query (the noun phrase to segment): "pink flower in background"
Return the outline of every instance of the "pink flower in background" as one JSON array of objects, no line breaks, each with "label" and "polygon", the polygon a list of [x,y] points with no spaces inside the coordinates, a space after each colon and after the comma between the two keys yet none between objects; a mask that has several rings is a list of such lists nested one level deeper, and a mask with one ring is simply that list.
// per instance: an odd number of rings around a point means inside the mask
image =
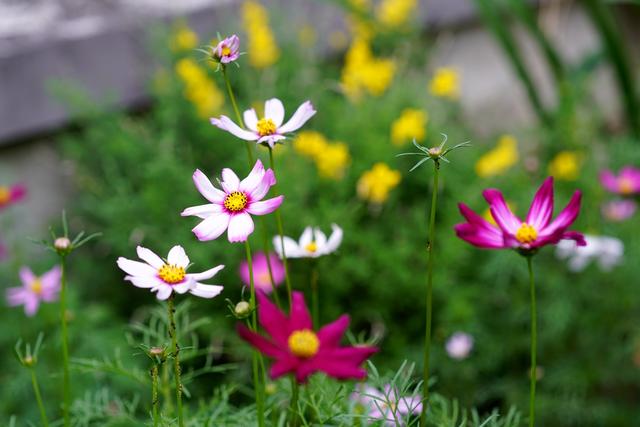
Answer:
[{"label": "pink flower in background", "polygon": [[230,36],[219,42],[215,48],[213,48],[213,53],[214,57],[222,63],[226,64],[237,60],[240,55],[239,49],[240,45],[240,41],[238,36],[234,34],[235,35]]},{"label": "pink flower in background", "polygon": [[[273,289],[269,272],[269,266],[267,262],[267,257],[264,253],[260,252],[254,255],[252,262],[254,281],[255,288],[266,293],[271,293]],[[274,284],[276,287],[282,284],[285,278],[285,274],[284,265],[275,253],[269,253],[268,258],[273,276]],[[248,263],[245,261],[240,264],[240,275],[243,282],[250,287],[250,281]]]},{"label": "pink flower in background", "polygon": [[0,186],[0,210],[9,206],[23,199],[26,195],[27,190],[24,185],[17,184],[12,186]]},{"label": "pink flower in background", "polygon": [[383,392],[368,385],[358,384],[355,392],[351,394],[350,399],[366,409],[368,417],[373,421],[384,421],[384,426],[396,426],[396,420],[403,425],[407,425],[403,421],[406,416],[420,414],[422,410],[421,396],[415,395],[405,396],[401,396],[398,390],[390,385],[386,385]]},{"label": "pink flower in background", "polygon": [[26,315],[31,317],[36,313],[41,302],[51,302],[57,300],[61,285],[61,272],[60,267],[56,266],[40,277],[36,276],[28,267],[22,267],[19,273],[22,286],[7,289],[6,295],[9,306],[14,306],[24,305],[24,310]]},{"label": "pink flower in background", "polygon": [[607,203],[602,206],[602,213],[605,218],[611,221],[617,222],[626,220],[634,215],[637,209],[637,203],[632,200],[616,200]]},{"label": "pink flower in background", "polygon": [[448,355],[452,358],[457,360],[461,360],[467,358],[473,348],[474,344],[474,340],[472,336],[466,333],[462,332],[456,332],[448,339],[445,345],[446,350]]},{"label": "pink flower in background", "polygon": [[307,101],[300,105],[296,111],[287,123],[283,124],[285,113],[284,107],[281,101],[275,97],[265,102],[264,113],[264,117],[258,119],[256,112],[253,108],[245,111],[243,115],[244,124],[248,129],[243,129],[228,117],[223,115],[219,118],[211,118],[211,124],[223,130],[227,131],[241,139],[249,141],[257,141],[257,143],[267,143],[272,149],[275,145],[275,143],[286,138],[286,134],[295,131],[304,125],[316,112],[310,101]]},{"label": "pink flower in background", "polygon": [[509,248],[517,249],[528,252],[546,245],[552,245],[563,239],[572,239],[582,246],[586,244],[581,233],[567,230],[577,217],[580,211],[581,191],[576,191],[567,205],[559,214],[555,220],[551,221],[553,214],[553,177],[548,177],[537,191],[524,222],[513,214],[507,205],[501,192],[495,189],[484,190],[483,195],[489,204],[491,214],[497,225],[493,225],[462,203],[458,204],[460,211],[468,222],[455,225],[456,234],[462,239],[477,247],[494,249]]},{"label": "pink flower in background", "polygon": [[200,241],[207,241],[217,239],[226,229],[229,242],[244,242],[254,230],[254,225],[251,215],[264,215],[273,212],[280,206],[284,199],[282,195],[262,201],[268,192],[271,186],[275,185],[276,179],[271,169],[264,170],[262,162],[258,160],[249,175],[241,181],[231,169],[225,168],[222,172],[222,191],[214,187],[210,180],[200,170],[196,170],[193,176],[193,180],[199,192],[211,203],[187,208],[180,215],[185,216],[196,216],[204,220],[192,230]]},{"label": "pink flower in background", "polygon": [[136,247],[138,256],[143,262],[130,260],[123,257],[118,258],[117,265],[128,274],[125,278],[137,287],[151,289],[151,293],[156,291],[158,300],[166,300],[174,291],[180,294],[188,292],[201,298],[213,298],[222,292],[224,286],[203,284],[199,281],[210,279],[216,275],[225,265],[220,265],[200,273],[185,273],[190,264],[190,260],[181,246],[176,245],[169,251],[166,261],[162,259],[149,249],[140,246]]},{"label": "pink flower in background", "polygon": [[259,322],[270,337],[265,337],[249,330],[244,324],[238,323],[237,328],[240,336],[265,355],[276,360],[270,369],[270,377],[274,379],[289,373],[294,374],[297,381],[302,384],[314,373],[320,371],[331,377],[338,379],[365,379],[366,371],[362,366],[365,360],[378,351],[376,347],[364,346],[340,347],[340,342],[350,323],[349,315],[343,315],[333,322],[323,327],[317,332],[313,331],[312,320],[301,292],[293,292],[293,301],[290,315],[287,316],[274,305],[263,292],[258,292],[258,312]]},{"label": "pink flower in background", "polygon": [[628,166],[621,169],[620,173],[617,176],[609,170],[605,170],[601,172],[600,177],[601,184],[609,191],[620,195],[627,196],[640,193],[640,169]]}]

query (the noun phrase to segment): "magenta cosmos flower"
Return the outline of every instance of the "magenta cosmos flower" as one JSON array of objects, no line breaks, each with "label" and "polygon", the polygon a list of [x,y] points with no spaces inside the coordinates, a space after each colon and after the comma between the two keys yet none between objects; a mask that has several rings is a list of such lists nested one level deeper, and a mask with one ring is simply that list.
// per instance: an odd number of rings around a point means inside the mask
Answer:
[{"label": "magenta cosmos flower", "polygon": [[216,189],[211,182],[200,170],[196,170],[193,176],[193,180],[199,192],[211,203],[187,208],[180,214],[184,216],[196,216],[204,220],[192,230],[200,241],[207,241],[217,239],[226,229],[229,242],[244,242],[254,230],[254,225],[251,215],[264,215],[275,211],[282,203],[284,199],[282,195],[263,201],[271,186],[275,185],[276,181],[273,171],[269,169],[265,170],[261,161],[258,160],[249,175],[241,181],[231,169],[226,168],[222,170],[222,180],[220,184],[223,190]]},{"label": "magenta cosmos flower", "polygon": [[627,196],[640,193],[640,169],[629,166],[622,168],[618,176],[616,176],[613,172],[606,170],[602,171],[600,175],[600,180],[605,189],[611,192],[622,195]]},{"label": "magenta cosmos flower", "polygon": [[264,293],[258,292],[258,311],[259,323],[271,337],[267,338],[249,330],[244,324],[238,323],[238,331],[241,337],[267,356],[276,359],[270,370],[272,380],[288,373],[294,374],[297,381],[302,384],[314,373],[320,371],[336,379],[362,379],[366,377],[366,371],[362,366],[365,360],[379,350],[375,347],[367,346],[342,347],[339,342],[349,325],[350,319],[348,315],[344,315],[315,332],[312,326],[312,320],[301,292],[293,292],[291,313],[288,317],[273,304]]},{"label": "magenta cosmos flower", "polygon": [[218,43],[216,47],[213,48],[213,55],[215,59],[224,64],[226,64],[237,60],[240,55],[239,49],[240,45],[240,41],[238,36],[234,34],[235,35],[226,38]]},{"label": "magenta cosmos flower", "polygon": [[[252,269],[255,289],[260,290],[268,294],[272,292],[273,288],[271,282],[271,277],[269,273],[269,266],[267,262],[267,256],[262,252],[258,252],[252,259]],[[278,286],[282,284],[285,278],[285,272],[284,265],[275,253],[269,253],[268,258],[274,282],[274,286]],[[250,278],[248,264],[245,260],[240,266],[240,275],[243,282],[250,287]]]},{"label": "magenta cosmos flower", "polygon": [[265,102],[264,113],[264,117],[259,119],[254,108],[244,111],[243,118],[245,125],[248,129],[243,129],[235,123],[228,117],[223,115],[219,118],[210,118],[211,123],[221,129],[227,131],[241,139],[249,141],[257,141],[257,143],[267,143],[272,149],[275,145],[275,143],[286,138],[286,134],[295,131],[304,125],[316,112],[310,101],[306,101],[300,105],[289,121],[283,124],[285,113],[284,107],[281,101],[275,97]]},{"label": "magenta cosmos flower", "polygon": [[130,260],[123,257],[118,258],[117,265],[129,275],[124,278],[137,287],[151,289],[151,293],[156,291],[158,300],[166,300],[174,291],[180,294],[188,292],[201,298],[213,298],[222,292],[224,286],[203,284],[199,281],[210,279],[216,275],[225,265],[220,265],[200,273],[188,274],[186,271],[190,264],[190,260],[181,246],[176,245],[169,251],[166,261],[162,259],[149,249],[140,246],[136,247],[138,256],[143,262]]},{"label": "magenta cosmos flower", "polygon": [[567,231],[568,227],[573,223],[579,214],[581,199],[581,191],[576,191],[571,198],[567,206],[563,209],[555,220],[551,221],[553,214],[553,177],[548,177],[537,191],[524,222],[513,214],[507,205],[501,192],[495,189],[487,189],[482,194],[489,204],[491,214],[497,225],[493,225],[462,203],[458,204],[460,211],[468,222],[455,225],[456,234],[462,239],[478,247],[494,249],[509,248],[517,249],[526,253],[533,251],[545,245],[555,244],[562,239],[574,239],[580,247],[586,245],[583,235],[574,231]]},{"label": "magenta cosmos flower", "polygon": [[411,415],[417,415],[421,413],[422,409],[422,400],[420,395],[414,395],[402,396],[397,389],[389,384],[385,385],[383,391],[365,384],[359,384],[355,391],[349,398],[356,403],[364,407],[371,421],[384,421],[384,426],[397,426],[397,421],[403,426],[408,424],[405,419]]},{"label": "magenta cosmos flower", "polygon": [[19,274],[22,286],[18,287],[9,288],[6,293],[8,304],[12,306],[24,305],[24,310],[26,315],[31,317],[36,313],[41,302],[51,302],[57,300],[61,285],[61,269],[57,266],[43,274],[41,277],[36,276],[28,267],[21,267]]},{"label": "magenta cosmos flower", "polygon": [[18,184],[11,186],[0,186],[0,209],[5,208],[21,200],[25,197],[26,193],[26,187],[22,185]]}]

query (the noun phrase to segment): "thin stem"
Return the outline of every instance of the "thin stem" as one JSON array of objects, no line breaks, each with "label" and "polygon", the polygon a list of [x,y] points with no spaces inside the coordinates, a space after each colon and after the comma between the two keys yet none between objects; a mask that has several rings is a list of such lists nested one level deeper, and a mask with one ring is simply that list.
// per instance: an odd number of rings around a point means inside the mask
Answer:
[{"label": "thin stem", "polygon": [[[222,63],[222,71],[230,101],[231,101],[238,123],[240,126],[244,127],[243,119],[238,108],[234,94],[227,73],[226,66]],[[247,141],[246,145],[249,163],[249,167],[251,168],[254,162],[252,150],[250,141]]]},{"label": "thin stem", "polygon": [[299,392],[299,388],[297,383],[293,375],[291,378],[292,396],[290,404],[290,408],[289,421],[288,425],[291,427],[297,427],[298,423],[298,411],[297,411]]},{"label": "thin stem", "polygon": [[319,274],[317,266],[317,262],[314,258],[311,261],[311,270],[310,281],[312,304],[312,312],[313,324],[314,328],[319,328],[319,291],[318,286]]},{"label": "thin stem", "polygon": [[263,217],[260,217],[263,233],[263,248],[266,258],[269,276],[272,289],[272,293],[277,307],[281,308],[279,297],[276,286],[273,274],[271,262],[269,241],[268,232],[265,222]]},{"label": "thin stem", "polygon": [[174,365],[174,376],[176,392],[176,398],[178,418],[178,423],[179,427],[184,427],[184,421],[182,411],[182,395],[181,370],[179,360],[179,353],[180,349],[177,338],[176,326],[174,316],[175,311],[174,304],[174,293],[172,293],[168,300],[169,331],[172,342],[172,349]]},{"label": "thin stem", "polygon": [[31,378],[34,392],[39,409],[40,413],[41,420],[43,427],[48,427],[49,425],[44,405],[42,399],[39,386],[35,372],[35,370],[31,367]]},{"label": "thin stem", "polygon": [[67,291],[66,280],[66,257],[61,255],[61,281],[60,304],[61,327],[62,333],[63,366],[63,412],[64,426],[68,427],[71,425],[69,412],[70,408],[70,385],[69,362],[68,337],[67,325],[66,302],[66,295]]},{"label": "thin stem", "polygon": [[158,390],[158,365],[154,362],[153,366],[151,370],[152,384],[152,407],[153,427],[159,427],[158,408],[159,401]]},{"label": "thin stem", "polygon": [[[284,266],[285,272],[285,278],[288,297],[289,307],[290,311],[292,307],[292,288],[290,279],[289,274],[288,263],[285,251],[284,240],[284,233],[282,220],[281,215],[278,208],[275,212],[276,221],[280,238],[282,258]],[[270,168],[272,169],[275,176],[275,164],[273,156],[273,150],[270,146],[269,148]],[[272,187],[277,196],[277,188],[275,184]]]},{"label": "thin stem", "polygon": [[421,427],[426,426],[426,416],[429,397],[429,379],[430,371],[429,367],[430,363],[431,338],[432,320],[432,295],[434,255],[433,253],[435,237],[435,222],[437,203],[439,169],[440,165],[438,161],[434,159],[433,191],[432,194],[430,215],[429,222],[429,230],[427,248],[428,255],[427,274],[426,316],[425,340],[424,361],[423,386],[423,403],[421,415]]},{"label": "thin stem", "polygon": [[527,262],[529,275],[531,306],[531,357],[530,380],[530,397],[529,420],[529,426],[532,427],[535,425],[535,401],[537,374],[536,356],[537,350],[537,326],[536,305],[536,301],[534,277],[532,263],[532,256],[527,256]]}]

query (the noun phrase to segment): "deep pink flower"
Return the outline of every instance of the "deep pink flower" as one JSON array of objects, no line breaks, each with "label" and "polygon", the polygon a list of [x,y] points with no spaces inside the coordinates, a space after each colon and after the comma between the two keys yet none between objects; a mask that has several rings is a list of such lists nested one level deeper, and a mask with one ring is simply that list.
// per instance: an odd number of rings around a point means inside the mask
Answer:
[{"label": "deep pink flower", "polygon": [[224,64],[226,64],[235,61],[240,55],[239,47],[240,45],[240,41],[237,35],[232,35],[219,42],[215,48],[213,48],[213,54],[215,59]]},{"label": "deep pink flower", "polygon": [[546,245],[555,244],[562,239],[574,239],[580,247],[586,245],[582,234],[567,230],[577,217],[580,211],[581,191],[576,191],[567,205],[560,213],[555,220],[551,221],[553,214],[553,177],[548,177],[537,191],[524,222],[513,214],[507,205],[501,192],[495,189],[484,190],[483,195],[489,204],[491,214],[497,225],[491,224],[464,204],[460,202],[459,209],[467,222],[455,226],[456,234],[462,239],[478,247],[495,249],[508,248],[518,249],[525,252],[529,252]]},{"label": "deep pink flower", "polygon": [[627,196],[640,193],[640,169],[629,166],[622,168],[618,176],[609,170],[602,171],[600,175],[600,180],[603,186],[609,191],[618,194]]},{"label": "deep pink flower", "polygon": [[619,222],[627,219],[633,216],[637,209],[637,203],[632,200],[615,200],[602,205],[602,213],[605,218],[611,221]]},{"label": "deep pink flower", "polygon": [[340,346],[341,339],[349,325],[350,319],[348,315],[343,315],[333,322],[323,327],[317,332],[313,331],[312,321],[302,293],[294,292],[291,312],[288,317],[273,304],[264,293],[258,292],[258,311],[259,323],[271,337],[267,338],[249,330],[244,324],[238,323],[238,331],[241,337],[267,356],[276,359],[270,370],[270,377],[274,379],[289,373],[294,374],[297,381],[302,384],[314,373],[320,371],[336,379],[362,379],[366,377],[366,371],[362,366],[365,360],[379,350],[375,347],[367,346],[354,346],[344,347]]},{"label": "deep pink flower", "polygon": [[258,159],[253,169],[247,177],[241,181],[231,169],[227,168],[222,170],[222,180],[221,184],[223,191],[216,188],[201,170],[196,170],[193,176],[193,180],[199,192],[211,203],[187,208],[180,215],[185,216],[196,216],[204,220],[192,230],[200,241],[214,240],[228,229],[228,242],[244,242],[254,230],[254,225],[251,215],[264,215],[273,212],[280,206],[284,199],[282,195],[262,201],[268,192],[271,186],[275,185],[276,181],[273,171],[269,169],[265,170],[261,161]]},{"label": "deep pink flower", "polygon": [[265,102],[264,113],[264,118],[258,119],[256,112],[253,108],[245,111],[243,114],[244,123],[247,129],[242,128],[228,117],[223,115],[219,118],[211,118],[210,120],[213,125],[232,134],[241,139],[249,141],[257,141],[257,143],[267,143],[272,149],[275,145],[275,143],[286,138],[286,134],[295,131],[304,125],[316,112],[310,101],[306,101],[300,105],[288,122],[283,124],[285,113],[284,107],[281,101],[275,97]]},{"label": "deep pink flower", "polygon": [[19,274],[22,283],[21,287],[8,288],[6,294],[8,305],[13,306],[24,305],[25,314],[30,317],[37,312],[40,302],[51,302],[57,300],[61,285],[61,272],[60,267],[56,266],[39,277],[35,276],[33,272],[27,267],[21,267]]},{"label": "deep pink flower", "polygon": [[0,186],[0,210],[9,206],[23,199],[26,195],[26,186],[19,184],[17,184],[9,187],[5,186]]},{"label": "deep pink flower", "polygon": [[[267,257],[263,252],[259,252],[254,255],[252,261],[254,284],[256,289],[266,293],[271,293],[273,289],[269,272],[269,266],[267,263]],[[275,253],[269,253],[268,257],[274,282],[274,286],[278,286],[282,284],[285,278],[285,272],[283,263]],[[245,261],[240,264],[240,275],[243,282],[250,287],[250,281],[248,263]]]}]

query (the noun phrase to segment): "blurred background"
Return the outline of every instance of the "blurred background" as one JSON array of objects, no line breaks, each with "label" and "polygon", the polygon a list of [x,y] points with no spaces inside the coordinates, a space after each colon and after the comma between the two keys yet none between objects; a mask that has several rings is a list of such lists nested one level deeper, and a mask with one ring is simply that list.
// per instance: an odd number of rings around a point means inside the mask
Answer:
[{"label": "blurred background", "polygon": [[[18,269],[27,264],[39,275],[52,267],[57,259],[27,239],[44,239],[66,209],[72,231],[102,232],[103,236],[72,255],[70,271],[72,345],[74,357],[122,357],[127,365],[146,365],[125,334],[126,325],[146,318],[154,296],[126,284],[114,261],[121,255],[132,259],[139,243],[163,255],[176,243],[186,247],[196,271],[222,263],[228,267],[215,279],[226,287],[223,296],[211,301],[192,301],[193,318],[206,315],[211,321],[194,331],[217,363],[246,362],[224,300],[239,301],[242,285],[238,272],[245,248],[223,240],[200,244],[190,232],[196,221],[178,215],[186,207],[203,203],[190,178],[196,167],[214,178],[224,166],[248,174],[244,143],[209,124],[209,117],[233,116],[221,74],[207,56],[207,47],[235,32],[241,39],[241,65],[228,70],[241,110],[255,107],[259,113],[266,98],[282,98],[289,117],[304,100],[311,100],[319,113],[299,132],[274,150],[286,234],[297,239],[308,224],[330,232],[332,222],[344,228],[344,241],[338,253],[318,260],[323,324],[348,311],[353,317],[352,333],[379,339],[382,350],[373,360],[380,369],[397,369],[404,360],[421,361],[426,268],[426,231],[432,172],[429,164],[410,173],[412,158],[395,155],[412,150],[411,140],[434,147],[446,133],[451,144],[470,140],[474,147],[454,152],[443,166],[436,238],[434,390],[485,412],[493,408],[526,407],[529,315],[526,263],[513,252],[477,250],[454,236],[453,225],[462,221],[455,204],[462,201],[486,215],[482,189],[500,187],[513,209],[523,216],[536,189],[548,174],[556,178],[556,212],[564,206],[575,189],[584,191],[582,211],[574,228],[592,237],[588,252],[576,252],[574,247],[547,248],[536,257],[539,315],[539,420],[543,426],[635,426],[640,388],[640,295],[637,291],[640,249],[636,206],[639,191],[607,190],[598,178],[605,171],[640,166],[640,117],[638,79],[640,5],[637,1],[405,0],[188,0],[177,2],[150,0],[0,0],[0,286],[19,286]],[[50,370],[57,366],[57,305],[45,303],[35,317],[27,317],[19,307],[1,309],[0,356],[0,413],[37,420],[27,375],[19,372],[11,349],[19,337],[32,340],[40,330],[47,334]],[[139,393],[127,378],[78,370],[75,379],[88,390],[109,389],[126,400]],[[247,380],[244,370],[203,374],[192,388],[210,391],[215,383]],[[303,259],[290,261],[295,288],[308,292],[311,265]],[[255,251],[265,250],[262,237],[275,235],[275,221],[268,217],[251,238]],[[456,347],[450,338],[460,332],[473,343]],[[44,394],[56,392],[57,376],[43,383]],[[267,151],[258,146],[258,155],[268,163]],[[25,192],[10,198],[12,187]]]}]

